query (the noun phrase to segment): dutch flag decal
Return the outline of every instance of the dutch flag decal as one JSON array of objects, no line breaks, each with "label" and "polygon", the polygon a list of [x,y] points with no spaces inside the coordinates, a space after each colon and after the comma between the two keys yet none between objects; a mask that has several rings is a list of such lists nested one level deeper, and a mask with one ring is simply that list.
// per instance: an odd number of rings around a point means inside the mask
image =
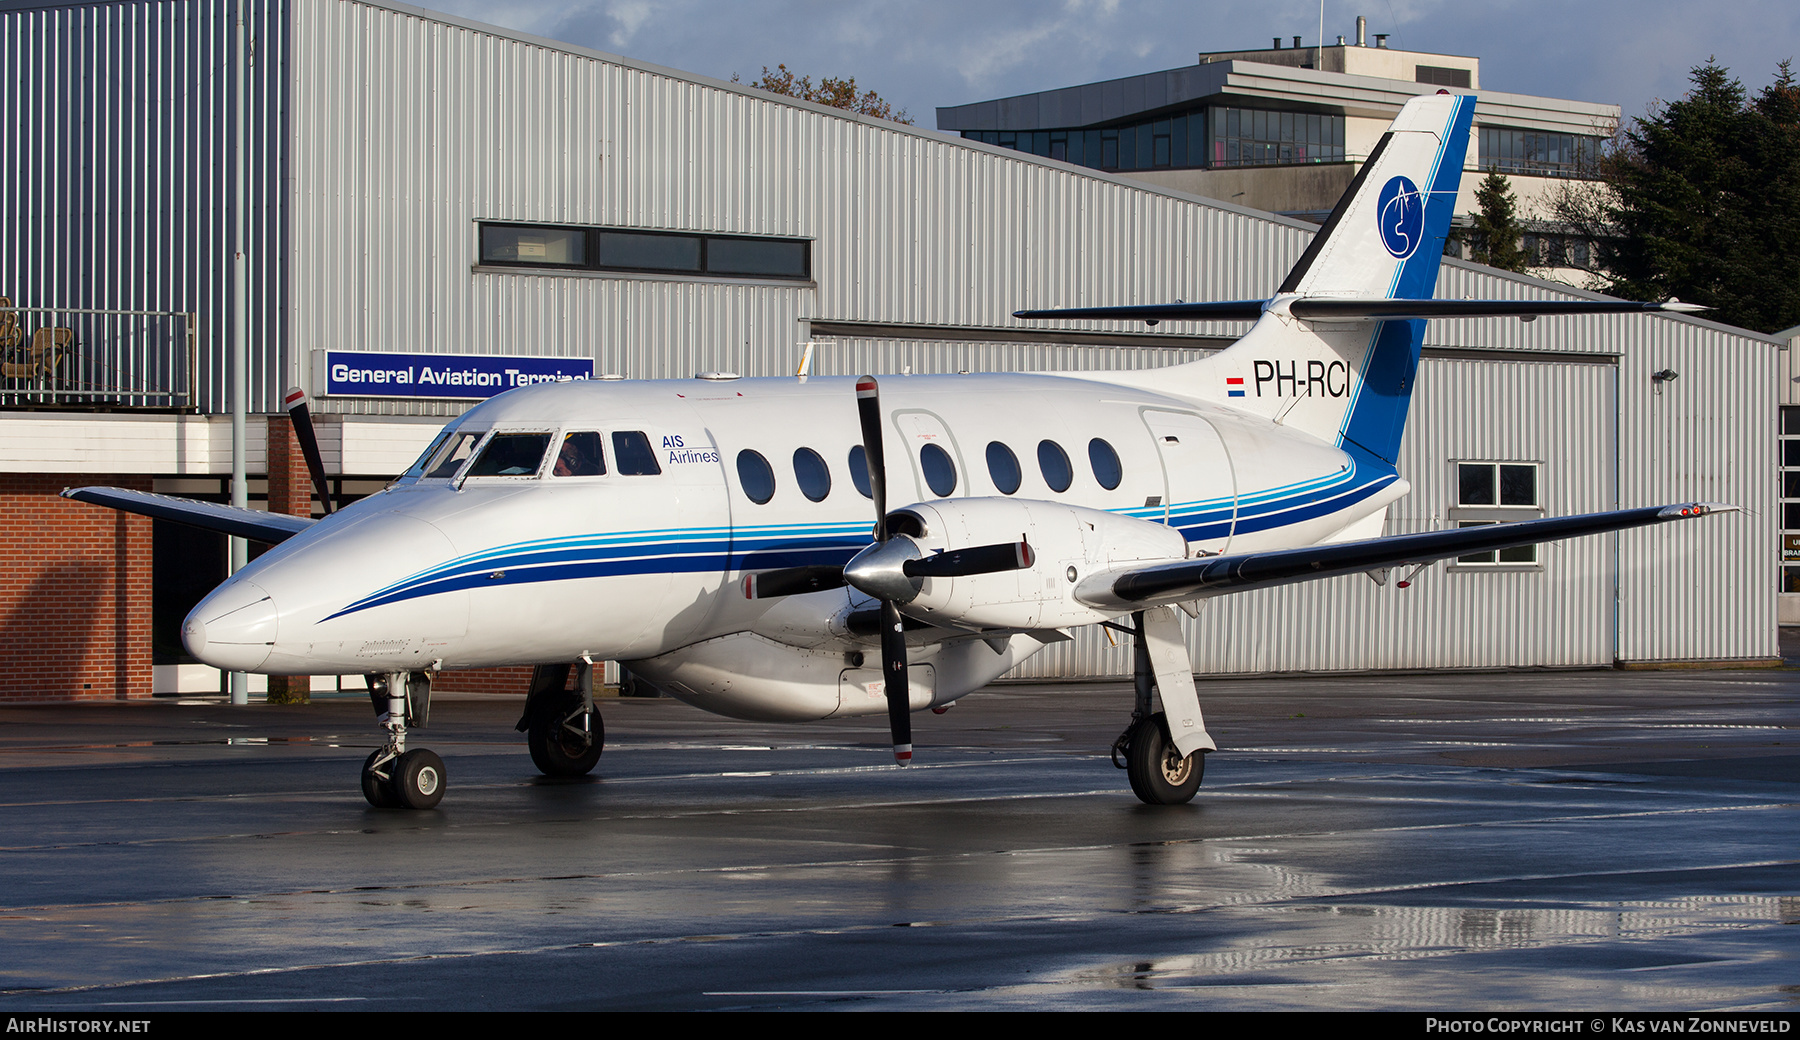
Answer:
[{"label": "dutch flag decal", "polygon": [[1228,397],[1245,397],[1245,391],[1243,388],[1244,380],[1242,377],[1227,377],[1225,381],[1227,388]]}]

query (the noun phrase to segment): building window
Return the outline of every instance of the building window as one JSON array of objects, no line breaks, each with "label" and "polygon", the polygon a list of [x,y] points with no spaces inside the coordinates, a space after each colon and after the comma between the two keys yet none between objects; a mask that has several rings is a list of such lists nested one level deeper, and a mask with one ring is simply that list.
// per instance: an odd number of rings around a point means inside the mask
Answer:
[{"label": "building window", "polygon": [[1118,170],[1192,168],[1207,166],[1205,125],[1207,117],[1206,109],[1196,109],[1155,119],[1101,128],[1070,128],[1041,131],[962,131],[963,138],[1016,150],[1095,169]]},{"label": "building window", "polygon": [[1482,170],[1495,169],[1502,173],[1560,177],[1591,177],[1597,165],[1602,138],[1592,136],[1548,133],[1500,127],[1482,126],[1479,135],[1479,165]]},{"label": "building window", "polygon": [[1340,115],[1227,108],[1213,109],[1212,166],[1224,167],[1296,164],[1345,161],[1344,138],[1344,117]]},{"label": "building window", "polygon": [[1419,83],[1447,87],[1467,89],[1471,88],[1471,72],[1467,69],[1417,65],[1415,81]]},{"label": "building window", "polygon": [[[1460,528],[1543,517],[1540,464],[1533,462],[1482,462],[1456,463],[1456,501],[1449,518]],[[1534,567],[1539,564],[1538,545],[1527,545],[1457,557],[1457,567]]]},{"label": "building window", "polygon": [[1522,236],[1521,246],[1528,266],[1561,267],[1591,269],[1593,250],[1589,241],[1578,236],[1533,233]]},{"label": "building window", "polygon": [[655,273],[796,280],[810,280],[810,242],[803,239],[723,235],[593,227],[485,223],[479,224],[480,265],[518,268]]}]

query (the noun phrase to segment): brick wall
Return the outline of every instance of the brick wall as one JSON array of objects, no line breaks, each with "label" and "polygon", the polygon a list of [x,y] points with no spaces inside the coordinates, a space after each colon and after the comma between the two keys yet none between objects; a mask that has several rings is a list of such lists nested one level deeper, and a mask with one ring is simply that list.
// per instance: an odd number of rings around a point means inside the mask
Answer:
[{"label": "brick wall", "polygon": [[439,674],[433,684],[434,691],[453,692],[470,692],[500,694],[515,694],[522,698],[528,693],[532,671],[530,667],[447,670]]},{"label": "brick wall", "polygon": [[0,474],[0,691],[0,702],[149,698],[151,690],[152,523],[146,518],[61,498],[58,493],[66,486],[106,485],[150,491],[150,477],[132,475],[58,474]]}]

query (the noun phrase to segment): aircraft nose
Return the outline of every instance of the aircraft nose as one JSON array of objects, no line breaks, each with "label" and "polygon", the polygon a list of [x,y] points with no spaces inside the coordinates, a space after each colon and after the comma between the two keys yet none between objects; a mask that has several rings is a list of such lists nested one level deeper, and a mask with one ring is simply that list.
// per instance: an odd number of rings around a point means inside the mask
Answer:
[{"label": "aircraft nose", "polygon": [[186,618],[183,627],[183,641],[189,653],[207,664],[229,671],[254,671],[268,659],[276,637],[278,612],[273,600],[265,590],[250,580],[228,581],[203,599]]}]

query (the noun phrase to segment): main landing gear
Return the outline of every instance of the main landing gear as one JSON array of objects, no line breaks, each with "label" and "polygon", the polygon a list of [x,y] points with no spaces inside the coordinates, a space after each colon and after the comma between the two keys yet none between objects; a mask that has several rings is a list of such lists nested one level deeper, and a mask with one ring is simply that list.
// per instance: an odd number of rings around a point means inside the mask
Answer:
[{"label": "main landing gear", "polygon": [[[1162,607],[1133,614],[1135,702],[1130,724],[1112,746],[1113,764],[1126,770],[1133,791],[1142,802],[1154,805],[1186,804],[1195,796],[1204,775],[1205,754],[1217,748],[1204,728],[1185,644],[1171,608]],[[1161,694],[1164,711],[1154,711],[1153,690]]]},{"label": "main landing gear", "polygon": [[446,781],[446,770],[440,757],[425,748],[406,749],[407,726],[424,727],[428,722],[431,678],[427,672],[399,672],[369,677],[369,692],[379,723],[387,732],[387,742],[364,761],[360,785],[367,801],[376,808],[432,809],[442,800]]},{"label": "main landing gear", "polygon": [[[587,660],[573,664],[543,665],[535,667],[524,713],[516,728],[526,733],[533,762],[544,775],[555,778],[572,778],[586,775],[595,767],[604,749],[604,725],[593,698],[594,668]],[[577,691],[564,690],[571,667],[576,671]]]}]

